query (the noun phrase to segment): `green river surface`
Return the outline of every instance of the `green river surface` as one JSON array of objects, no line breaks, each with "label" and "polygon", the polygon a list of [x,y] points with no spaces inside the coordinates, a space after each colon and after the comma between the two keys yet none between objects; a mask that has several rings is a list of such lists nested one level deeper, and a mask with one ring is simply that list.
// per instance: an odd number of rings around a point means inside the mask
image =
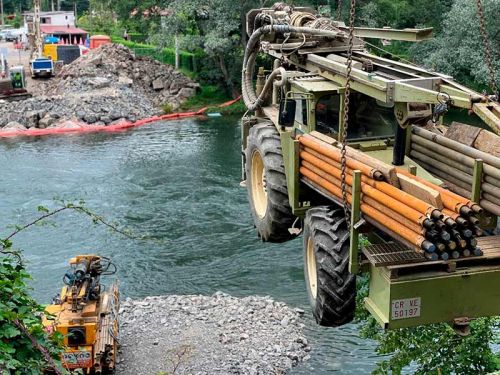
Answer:
[{"label": "green river surface", "polygon": [[36,227],[16,237],[14,245],[24,250],[33,278],[34,293],[39,302],[48,303],[60,289],[69,258],[79,253],[98,253],[112,258],[117,265],[123,298],[170,294],[211,294],[220,290],[236,296],[269,295],[292,306],[305,309],[306,334],[312,347],[311,360],[292,370],[291,374],[369,374],[381,358],[375,352],[375,342],[358,338],[359,326],[352,324],[333,329],[320,328],[314,322],[308,305],[303,276],[302,247],[301,238],[282,244],[261,243],[254,230],[245,189],[240,187],[240,134],[238,118],[232,117],[207,119],[192,119],[152,124],[127,132],[6,139],[0,141],[1,182],[0,187],[0,226],[2,236],[10,232],[9,225],[28,222],[38,216],[37,205],[54,206],[54,197],[70,200],[84,199],[89,208],[137,234],[150,234],[155,240],[131,240],[112,233],[104,227],[92,225],[88,218],[72,213],[63,215],[54,220],[55,226]]}]

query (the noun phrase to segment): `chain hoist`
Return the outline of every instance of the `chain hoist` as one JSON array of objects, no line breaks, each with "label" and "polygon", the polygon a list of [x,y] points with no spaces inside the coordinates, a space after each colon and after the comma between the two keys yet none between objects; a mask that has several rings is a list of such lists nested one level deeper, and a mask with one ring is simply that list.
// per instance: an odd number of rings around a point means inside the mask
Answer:
[{"label": "chain hoist", "polygon": [[351,76],[352,66],[352,54],[354,42],[354,28],[355,14],[356,0],[351,0],[349,23],[348,46],[347,57],[346,81],[344,99],[344,106],[343,125],[341,137],[341,142],[342,146],[341,151],[341,186],[343,202],[343,206],[348,227],[350,225],[350,210],[348,205],[346,177],[347,161],[346,155],[347,151],[347,136],[349,115],[350,93]]},{"label": "chain hoist", "polygon": [[496,85],[495,77],[495,73],[493,65],[492,54],[488,38],[488,36],[485,24],[485,19],[484,12],[481,0],[476,0],[477,12],[479,20],[480,31],[482,38],[485,57],[489,73],[489,83],[494,95],[495,95],[497,101],[500,100],[498,89]]}]

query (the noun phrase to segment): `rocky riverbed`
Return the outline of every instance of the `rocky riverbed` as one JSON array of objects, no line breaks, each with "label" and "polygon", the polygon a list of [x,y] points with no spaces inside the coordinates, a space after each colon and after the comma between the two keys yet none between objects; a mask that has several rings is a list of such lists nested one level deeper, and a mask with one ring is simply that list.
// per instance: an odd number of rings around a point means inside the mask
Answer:
[{"label": "rocky riverbed", "polygon": [[303,326],[301,317],[304,312],[299,309],[293,309],[268,297],[254,297],[238,298],[219,292],[211,296],[178,296],[148,297],[143,300],[127,299],[121,303],[120,314],[120,349],[116,375],[153,375],[158,373],[207,375],[218,374],[281,374],[309,358],[310,347],[302,332]]},{"label": "rocky riverbed", "polygon": [[90,52],[70,64],[63,67],[56,77],[49,80],[37,80],[34,87],[27,87],[34,97],[22,101],[11,103],[0,101],[0,128],[43,128],[56,127],[68,120],[90,124],[107,125],[124,121],[133,121],[163,113],[161,107],[167,103],[173,111],[185,100],[196,94],[199,85],[169,65],[165,65],[146,57],[135,56],[129,49],[121,45],[108,44]]}]

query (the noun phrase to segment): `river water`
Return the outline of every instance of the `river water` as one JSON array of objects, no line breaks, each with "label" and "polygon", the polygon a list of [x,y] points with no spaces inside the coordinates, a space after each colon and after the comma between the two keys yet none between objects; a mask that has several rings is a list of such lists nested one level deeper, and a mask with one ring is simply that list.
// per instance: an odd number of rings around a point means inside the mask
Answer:
[{"label": "river water", "polygon": [[38,215],[35,208],[39,205],[54,206],[54,199],[76,200],[83,199],[89,208],[139,235],[150,235],[150,240],[130,240],[91,223],[87,218],[76,214],[64,214],[51,222],[56,225],[34,228],[16,237],[14,244],[25,251],[34,280],[34,295],[46,304],[59,289],[69,258],[79,253],[98,253],[112,258],[118,266],[122,296],[138,297],[166,294],[211,294],[219,290],[238,296],[257,294],[267,295],[305,310],[306,333],[312,346],[311,360],[291,371],[292,374],[369,374],[380,358],[375,354],[375,342],[358,338],[358,326],[351,324],[334,330],[317,327],[311,317],[303,279],[301,239],[282,244],[262,243],[255,234],[246,196],[246,190],[240,187],[240,131],[237,117],[211,119],[193,119],[153,124],[131,131],[120,133],[53,136],[40,138],[1,140],[0,145],[1,180],[0,185],[0,226],[2,235],[9,232],[9,225],[27,222]]}]

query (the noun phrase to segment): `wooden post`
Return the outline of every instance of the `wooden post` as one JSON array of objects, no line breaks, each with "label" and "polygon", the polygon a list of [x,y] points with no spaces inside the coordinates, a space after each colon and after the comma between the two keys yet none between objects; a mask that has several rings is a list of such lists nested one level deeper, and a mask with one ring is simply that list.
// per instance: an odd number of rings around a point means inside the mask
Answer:
[{"label": "wooden post", "polygon": [[353,172],[352,195],[351,215],[350,230],[350,248],[349,267],[349,271],[352,275],[358,273],[359,267],[359,259],[358,255],[359,249],[359,230],[355,227],[361,217],[360,209],[361,199],[361,171],[355,170]]},{"label": "wooden post", "polygon": [[476,202],[474,203],[479,203],[480,199],[483,173],[483,160],[481,159],[475,159],[474,161],[473,178],[472,184],[471,201]]}]

